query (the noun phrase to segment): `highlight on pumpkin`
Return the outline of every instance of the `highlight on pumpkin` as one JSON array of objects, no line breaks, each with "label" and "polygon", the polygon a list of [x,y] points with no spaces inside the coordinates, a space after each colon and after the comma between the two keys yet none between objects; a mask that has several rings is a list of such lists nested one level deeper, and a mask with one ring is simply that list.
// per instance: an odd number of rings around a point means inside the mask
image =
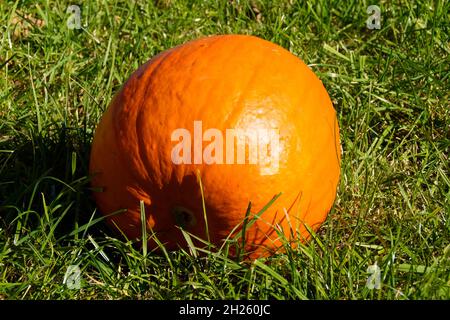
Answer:
[{"label": "highlight on pumpkin", "polygon": [[[221,130],[214,128],[209,128],[203,132],[202,121],[194,121],[192,131],[185,128],[179,128],[174,130],[171,135],[171,142],[179,142],[171,149],[171,157],[172,161],[175,165],[186,164],[201,164],[214,165],[232,164],[247,165],[245,164],[259,165],[259,171],[261,175],[272,175],[277,173],[279,168],[280,149],[279,144],[280,138],[278,129],[268,128],[226,129],[224,134]],[[203,148],[203,142],[208,142],[210,143]]]}]

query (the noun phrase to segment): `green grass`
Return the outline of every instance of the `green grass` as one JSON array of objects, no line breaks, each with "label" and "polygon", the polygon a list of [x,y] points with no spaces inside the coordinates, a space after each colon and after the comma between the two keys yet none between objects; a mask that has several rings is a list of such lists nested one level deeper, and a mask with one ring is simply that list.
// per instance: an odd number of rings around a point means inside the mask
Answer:
[{"label": "green grass", "polygon": [[[81,8],[83,30],[68,30],[66,8],[77,1],[7,1],[0,3],[0,299],[235,299],[450,299],[450,178],[449,35],[450,1],[381,1],[381,30],[369,30],[366,26],[368,2],[349,0],[289,1],[149,1],[101,0],[83,1]],[[223,254],[199,254],[198,249],[158,254],[140,249],[113,235],[105,225],[91,198],[87,173],[90,145],[95,127],[113,95],[136,68],[157,53],[200,36],[225,33],[252,34],[277,43],[303,59],[323,81],[338,112],[343,150],[341,180],[335,205],[326,222],[311,242],[268,259],[247,263],[229,259]],[[81,290],[69,289],[62,281],[69,265],[79,265],[82,276]],[[381,289],[367,289],[368,267],[376,263],[381,268]]]}]

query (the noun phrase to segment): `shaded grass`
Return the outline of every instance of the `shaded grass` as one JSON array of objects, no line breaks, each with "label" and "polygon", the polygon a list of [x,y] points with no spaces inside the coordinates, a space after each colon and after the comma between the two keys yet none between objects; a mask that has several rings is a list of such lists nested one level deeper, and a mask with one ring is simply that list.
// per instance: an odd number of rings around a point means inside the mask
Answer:
[{"label": "shaded grass", "polygon": [[[241,298],[252,299],[450,299],[450,181],[448,156],[450,152],[449,63],[449,3],[443,1],[381,2],[382,22],[380,30],[368,30],[365,25],[367,3],[363,1],[187,1],[153,1],[91,1],[81,5],[83,30],[69,30],[66,26],[68,2],[38,1],[8,1],[0,3],[0,205],[0,298],[17,299],[100,299],[104,298],[181,299]],[[335,205],[326,222],[311,242],[266,260],[245,264],[211,252],[196,258],[192,250],[156,254],[140,250],[127,241],[115,238],[103,223],[91,198],[87,173],[90,145],[96,124],[114,94],[137,67],[159,52],[200,36],[221,33],[252,34],[279,44],[303,59],[323,81],[338,112],[343,150],[341,182]],[[83,280],[81,290],[69,290],[62,282],[68,265],[80,265]],[[381,268],[381,290],[370,290],[365,286],[369,274],[367,268],[375,263]]]}]

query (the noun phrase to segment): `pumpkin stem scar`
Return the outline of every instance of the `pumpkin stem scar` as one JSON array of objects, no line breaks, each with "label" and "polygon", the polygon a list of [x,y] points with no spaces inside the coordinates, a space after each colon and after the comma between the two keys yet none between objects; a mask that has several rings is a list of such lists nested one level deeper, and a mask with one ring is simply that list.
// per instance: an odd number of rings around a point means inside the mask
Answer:
[{"label": "pumpkin stem scar", "polygon": [[175,221],[175,224],[184,229],[195,226],[197,222],[195,216],[192,211],[184,207],[180,206],[176,206],[172,208],[172,213],[174,217]]}]

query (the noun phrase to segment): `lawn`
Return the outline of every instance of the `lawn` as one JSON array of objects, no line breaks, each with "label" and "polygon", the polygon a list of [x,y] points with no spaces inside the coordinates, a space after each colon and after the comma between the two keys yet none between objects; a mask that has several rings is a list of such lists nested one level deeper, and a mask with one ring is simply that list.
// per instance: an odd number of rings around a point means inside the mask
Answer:
[{"label": "lawn", "polygon": [[[285,1],[178,1],[174,0],[146,1],[105,0],[79,1],[6,1],[0,3],[0,299],[450,299],[450,109],[449,105],[450,1],[382,1],[375,3],[351,0]],[[241,262],[213,252],[199,256],[196,250],[158,253],[144,251],[114,234],[107,228],[92,199],[88,173],[90,147],[96,126],[114,94],[136,68],[161,51],[205,35],[229,33],[251,34],[279,44],[305,61],[324,83],[337,111],[343,151],[340,182],[336,201],[325,223],[309,243],[264,260]],[[67,7],[79,3],[82,29],[69,29]],[[376,3],[381,9],[380,29],[369,29],[367,7]],[[73,288],[64,278],[68,269],[75,265],[81,271],[81,288]],[[375,287],[367,285],[368,280],[376,280],[380,280]]]}]

